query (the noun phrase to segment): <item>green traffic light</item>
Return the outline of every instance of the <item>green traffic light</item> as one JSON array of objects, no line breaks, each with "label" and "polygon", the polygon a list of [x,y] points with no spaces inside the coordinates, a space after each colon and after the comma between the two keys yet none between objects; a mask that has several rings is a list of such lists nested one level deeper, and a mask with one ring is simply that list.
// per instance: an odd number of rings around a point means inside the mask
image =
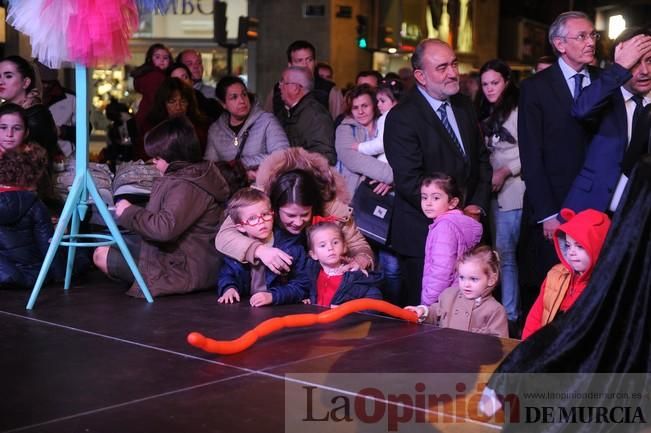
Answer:
[{"label": "green traffic light", "polygon": [[358,39],[358,47],[361,48],[367,48],[367,43],[366,38],[362,38],[364,37]]}]

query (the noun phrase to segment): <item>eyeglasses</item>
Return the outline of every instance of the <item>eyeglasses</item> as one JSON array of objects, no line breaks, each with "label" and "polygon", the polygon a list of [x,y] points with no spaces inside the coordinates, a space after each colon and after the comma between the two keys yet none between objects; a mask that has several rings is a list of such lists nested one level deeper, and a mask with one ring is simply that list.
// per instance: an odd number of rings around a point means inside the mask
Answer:
[{"label": "eyeglasses", "polygon": [[298,87],[303,87],[300,83],[292,82],[287,82],[280,80],[278,83],[279,86],[288,85],[292,84],[295,85],[300,86]]},{"label": "eyeglasses", "polygon": [[565,39],[571,39],[575,40],[579,42],[585,42],[588,38],[594,41],[595,41],[599,40],[601,36],[598,32],[593,32],[588,34],[586,33],[581,33],[574,37],[566,36],[562,37]]},{"label": "eyeglasses", "polygon": [[274,213],[272,210],[266,212],[248,217],[247,219],[241,222],[241,224],[251,226],[255,226],[263,222],[267,222],[273,219]]}]

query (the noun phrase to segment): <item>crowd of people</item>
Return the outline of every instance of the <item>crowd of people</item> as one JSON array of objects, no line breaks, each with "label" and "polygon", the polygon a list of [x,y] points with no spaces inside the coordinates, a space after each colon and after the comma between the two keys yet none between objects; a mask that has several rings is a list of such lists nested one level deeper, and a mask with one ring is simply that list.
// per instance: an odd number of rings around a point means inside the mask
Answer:
[{"label": "crowd of people", "polygon": [[[458,58],[447,42],[431,39],[420,41],[411,58],[413,74],[406,80],[395,73],[359,72],[355,86],[343,93],[332,80],[332,67],[317,61],[314,45],[299,39],[287,48],[287,64],[272,91],[259,103],[242,79],[227,75],[213,88],[204,84],[201,57],[195,50],[184,50],[175,58],[163,43],[150,46],[144,63],[133,72],[135,89],[143,96],[134,119],[128,124],[118,103],[111,114],[120,129],[118,154],[125,158],[150,160],[160,172],[144,207],[123,199],[116,203],[117,223],[131,232],[125,239],[153,296],[217,289],[217,304],[247,301],[254,307],[291,303],[311,303],[331,308],[354,298],[381,298],[416,312],[420,319],[446,327],[499,336],[526,337],[570,310],[587,286],[629,174],[649,148],[651,85],[651,29],[626,29],[615,42],[609,66],[602,70],[592,66],[598,35],[590,18],[582,12],[565,12],[550,25],[549,41],[557,58],[540,61],[549,65],[518,84],[506,61],[488,60],[478,71],[479,88],[473,98],[461,93]],[[70,140],[70,115],[56,124],[51,96],[40,99],[34,66],[19,56],[8,56],[0,65],[0,178],[0,286],[29,288],[34,282],[52,228],[40,199],[49,200],[49,173]],[[350,207],[358,188],[369,185],[377,196],[390,199],[393,214],[386,243],[366,238],[354,220],[366,209]],[[99,246],[93,253],[94,264],[108,276],[131,285],[129,295],[141,294],[119,249]],[[62,88],[54,86],[56,103],[68,98]],[[235,169],[244,174],[238,183],[232,181]],[[56,262],[51,278],[60,278]]]}]

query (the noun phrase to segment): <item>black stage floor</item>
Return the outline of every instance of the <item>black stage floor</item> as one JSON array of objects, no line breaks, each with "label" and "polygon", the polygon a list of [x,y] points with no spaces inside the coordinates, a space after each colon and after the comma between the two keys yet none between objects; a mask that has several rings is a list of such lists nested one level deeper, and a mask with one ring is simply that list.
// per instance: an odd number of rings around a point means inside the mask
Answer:
[{"label": "black stage floor", "polygon": [[[369,314],[354,314],[332,324],[284,330],[261,339],[251,348],[237,355],[221,356],[203,352],[186,344],[186,335],[194,330],[220,340],[236,338],[265,319],[288,314],[323,311],[319,307],[295,305],[254,309],[245,304],[219,305],[213,292],[156,299],[153,304],[123,295],[124,289],[97,274],[90,276],[65,293],[61,287],[44,287],[33,311],[24,310],[29,292],[0,290],[0,432],[110,433],[150,433],[328,431],[387,431],[386,419],[368,419],[380,414],[371,411],[381,396],[369,401],[363,424],[358,421],[354,397],[365,382],[389,389],[397,381],[425,381],[460,373],[475,375],[492,371],[500,361],[518,342],[415,324]],[[459,419],[446,423],[420,417],[420,422],[400,424],[398,431],[499,431],[498,425]],[[341,396],[348,396],[351,403],[347,422]],[[339,407],[329,419],[325,409]],[[411,409],[408,404],[395,413]],[[427,392],[437,388],[430,383]]]}]

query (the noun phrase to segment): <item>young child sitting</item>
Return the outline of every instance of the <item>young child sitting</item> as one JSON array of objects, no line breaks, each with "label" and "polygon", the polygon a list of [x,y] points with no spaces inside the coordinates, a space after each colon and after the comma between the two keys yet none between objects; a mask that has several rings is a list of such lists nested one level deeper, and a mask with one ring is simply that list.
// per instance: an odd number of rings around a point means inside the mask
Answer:
[{"label": "young child sitting", "polygon": [[562,209],[561,216],[567,221],[558,227],[553,236],[557,254],[561,262],[551,268],[542,284],[540,293],[527,317],[522,335],[523,340],[550,322],[559,314],[567,312],[581,294],[587,285],[610,226],[610,220],[606,214],[592,209],[588,209],[576,214],[572,210]]},{"label": "young child sitting", "polygon": [[293,237],[283,236],[280,230],[273,231],[274,214],[269,197],[263,192],[253,188],[245,188],[236,192],[228,203],[227,213],[236,224],[236,229],[248,237],[283,251],[292,257],[293,264],[289,273],[280,275],[273,272],[262,263],[256,264],[242,263],[225,255],[219,274],[218,285],[219,303],[228,303],[239,302],[241,297],[251,295],[250,305],[256,307],[272,304],[280,304],[299,303],[308,297],[310,281],[306,266],[307,260],[304,249]]},{"label": "young child sitting", "polygon": [[315,222],[307,230],[307,235],[309,254],[314,261],[310,265],[311,283],[310,303],[328,307],[337,306],[353,299],[366,298],[383,299],[378,287],[382,282],[382,274],[377,272],[353,271],[345,271],[346,262],[345,255],[347,251],[341,227],[337,223],[330,221]]},{"label": "young child sitting", "polygon": [[430,305],[410,306],[404,307],[417,313],[421,322],[426,320],[430,323],[438,323],[440,327],[449,328],[508,338],[508,322],[506,313],[502,305],[490,294],[499,281],[499,259],[496,252],[492,250],[487,246],[482,245],[474,248],[464,254],[458,262],[458,286],[452,286],[442,292],[437,303]]},{"label": "young child sitting", "polygon": [[436,173],[424,178],[421,184],[421,207],[425,215],[435,221],[429,227],[425,250],[425,257],[422,284],[421,304],[428,306],[436,302],[442,292],[453,284],[456,279],[455,269],[457,260],[467,251],[473,247],[480,241],[482,234],[482,225],[477,221],[466,215],[459,209],[462,204],[462,192],[454,178],[442,173]]},{"label": "young child sitting", "polygon": [[[21,288],[30,288],[35,284],[46,253],[49,247],[49,240],[54,233],[49,212],[35,192],[35,186],[47,167],[47,152],[40,146],[32,144],[6,150],[0,154],[0,287]],[[65,271],[64,263],[57,256],[50,267],[50,275],[58,280],[63,278]]]}]

